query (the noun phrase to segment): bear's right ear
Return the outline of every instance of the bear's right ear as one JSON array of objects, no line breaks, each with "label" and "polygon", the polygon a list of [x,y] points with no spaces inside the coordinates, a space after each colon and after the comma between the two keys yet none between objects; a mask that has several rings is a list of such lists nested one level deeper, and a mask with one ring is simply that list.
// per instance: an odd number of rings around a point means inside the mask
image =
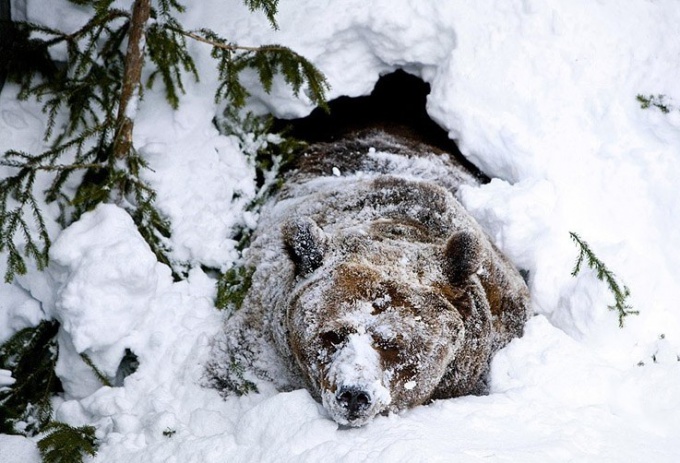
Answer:
[{"label": "bear's right ear", "polygon": [[323,264],[324,255],[327,249],[327,238],[323,231],[311,218],[298,218],[287,221],[282,227],[283,242],[288,253],[295,266],[296,275],[305,276],[311,273]]},{"label": "bear's right ear", "polygon": [[482,257],[482,252],[480,239],[471,232],[466,231],[462,231],[453,234],[449,239],[446,245],[443,270],[450,283],[456,285],[464,282],[470,276],[478,271],[481,265]]}]

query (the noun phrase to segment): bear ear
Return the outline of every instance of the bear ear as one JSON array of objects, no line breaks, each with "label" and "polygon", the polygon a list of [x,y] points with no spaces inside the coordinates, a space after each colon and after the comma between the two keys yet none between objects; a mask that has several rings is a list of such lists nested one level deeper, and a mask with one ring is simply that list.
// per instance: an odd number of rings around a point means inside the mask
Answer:
[{"label": "bear ear", "polygon": [[324,255],[327,249],[327,238],[323,231],[312,219],[304,217],[288,220],[282,227],[283,241],[287,252],[295,266],[296,275],[305,276],[311,273],[323,264]]},{"label": "bear ear", "polygon": [[462,283],[470,276],[478,271],[481,265],[482,257],[482,252],[480,240],[474,233],[466,231],[462,231],[453,234],[449,239],[446,245],[445,252],[444,271],[445,275],[452,284],[458,284]]}]

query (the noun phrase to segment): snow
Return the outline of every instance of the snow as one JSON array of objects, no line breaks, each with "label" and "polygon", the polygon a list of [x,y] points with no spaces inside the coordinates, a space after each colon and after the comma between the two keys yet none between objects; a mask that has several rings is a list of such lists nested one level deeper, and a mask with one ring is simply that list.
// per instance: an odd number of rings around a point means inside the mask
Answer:
[{"label": "snow", "polygon": [[[391,399],[389,389],[384,386],[386,382],[383,377],[386,373],[381,370],[379,355],[372,346],[372,338],[369,333],[353,333],[348,337],[346,347],[334,354],[328,373],[328,380],[337,386],[339,393],[346,387],[353,387],[365,392],[373,401],[370,408],[380,409],[390,403]],[[342,424],[349,424],[340,404],[336,397],[336,393],[326,389],[322,391],[322,403],[331,413],[336,421]]]},{"label": "snow", "polygon": [[[499,353],[492,364],[492,394],[437,402],[396,415],[382,416],[360,429],[340,429],[304,389],[281,394],[266,388],[259,394],[223,400],[216,391],[199,386],[211,339],[219,329],[221,315],[213,308],[214,282],[196,266],[187,281],[174,283],[168,270],[157,263],[125,213],[115,206],[101,206],[57,236],[48,272],[33,271],[13,284],[0,284],[0,341],[47,316],[61,320],[59,373],[67,392],[55,400],[57,418],[74,425],[95,424],[100,444],[96,462],[339,461],[676,461],[680,451],[680,286],[680,203],[676,197],[680,166],[680,79],[680,11],[675,1],[481,0],[476,2],[420,0],[306,0],[279,2],[279,31],[271,30],[263,14],[253,14],[239,0],[188,1],[184,22],[191,27],[208,26],[244,44],[282,43],[317,63],[332,85],[330,97],[367,95],[380,75],[400,67],[421,77],[433,86],[426,109],[457,140],[464,155],[494,179],[490,184],[462,189],[461,200],[508,256],[528,272],[536,317],[529,321],[525,335]],[[147,178],[158,191],[158,204],[171,220],[176,259],[226,270],[237,256],[230,234],[238,225],[256,220],[243,209],[255,194],[254,173],[235,139],[218,134],[211,122],[217,110],[212,100],[216,77],[205,48],[193,43],[202,82],[185,81],[187,92],[174,112],[162,101],[162,90],[146,91],[136,114],[135,144],[153,167]],[[16,87],[7,84],[0,96],[0,149],[41,150],[45,119],[36,103],[16,101]],[[625,318],[625,328],[619,329],[610,294],[589,270],[570,276],[578,252],[567,232],[577,232],[631,290],[631,303],[641,314]],[[279,79],[268,96],[251,84],[250,109],[293,118],[313,109],[305,96],[297,100]],[[113,374],[126,347],[139,356],[140,369],[117,387],[102,387],[78,355],[85,352],[105,374]],[[73,28],[82,20],[82,11],[57,1],[49,10],[36,0],[27,1],[28,19]],[[21,437],[1,435],[0,461],[39,461],[33,442]],[[673,111],[641,110],[635,95],[664,94]],[[59,230],[54,221],[48,224],[54,238]],[[3,370],[0,381],[6,386],[10,377]]]},{"label": "snow", "polygon": [[35,444],[24,437],[0,434],[0,460],[4,463],[39,463],[41,460],[39,452]]}]

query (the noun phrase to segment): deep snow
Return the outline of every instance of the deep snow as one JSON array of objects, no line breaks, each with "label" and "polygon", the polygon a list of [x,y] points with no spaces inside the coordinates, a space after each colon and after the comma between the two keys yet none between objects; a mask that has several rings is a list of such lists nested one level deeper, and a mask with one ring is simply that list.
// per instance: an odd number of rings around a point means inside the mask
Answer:
[{"label": "deep snow", "polygon": [[[680,289],[677,283],[680,264],[680,203],[677,199],[680,137],[680,10],[676,1],[500,0],[461,1],[407,0],[281,0],[278,31],[271,30],[262,14],[252,14],[237,0],[186,1],[186,24],[212,27],[244,44],[285,43],[317,64],[332,83],[331,96],[368,94],[380,75],[400,67],[432,84],[427,112],[457,139],[463,153],[494,180],[485,186],[464,188],[460,199],[517,265],[529,270],[535,316],[523,336],[497,355],[492,367],[492,394],[448,400],[378,419],[361,429],[340,430],[304,390],[282,393],[267,389],[258,395],[222,400],[215,391],[198,386],[211,337],[220,329],[220,314],[213,308],[214,282],[197,267],[186,282],[173,283],[167,268],[157,264],[127,216],[115,206],[102,206],[60,235],[54,245],[52,267],[45,273],[32,272],[11,285],[0,284],[0,340],[48,315],[62,321],[59,372],[67,392],[56,400],[57,418],[75,425],[95,424],[100,442],[98,462],[337,461],[676,461],[680,452]],[[255,194],[252,169],[235,139],[219,135],[213,126],[215,71],[203,45],[190,45],[199,54],[200,84],[189,83],[178,112],[164,104],[161,91],[147,92],[138,110],[135,143],[154,168],[148,178],[158,190],[158,204],[173,222],[173,243],[177,258],[228,269],[236,255],[232,227],[256,220],[242,209]],[[7,85],[0,96],[0,148],[40,149],[44,118],[36,103],[15,101],[15,87]],[[576,231],[631,290],[631,302],[641,315],[628,317],[620,330],[609,293],[590,271],[570,276],[578,252],[567,232]],[[254,88],[250,109],[290,118],[307,114],[313,108],[277,82],[270,96]],[[140,356],[140,368],[118,388],[101,387],[75,351],[85,351],[102,370],[110,374],[127,346]],[[64,26],[79,20],[58,2],[28,1],[28,19]],[[35,448],[24,438],[0,436],[0,461],[37,462]],[[664,94],[674,110],[641,109],[635,95]]]}]

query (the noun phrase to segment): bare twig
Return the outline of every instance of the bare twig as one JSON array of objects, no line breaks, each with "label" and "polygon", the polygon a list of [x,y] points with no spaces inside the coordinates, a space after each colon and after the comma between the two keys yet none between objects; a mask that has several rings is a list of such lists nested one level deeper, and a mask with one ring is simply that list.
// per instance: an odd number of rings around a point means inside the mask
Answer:
[{"label": "bare twig", "polygon": [[244,46],[219,42],[215,41],[192,32],[173,28],[174,31],[192,39],[221,49],[233,51],[252,51],[256,52],[261,51],[279,51],[292,52],[288,48],[277,46],[261,46],[257,47],[249,46]]}]

